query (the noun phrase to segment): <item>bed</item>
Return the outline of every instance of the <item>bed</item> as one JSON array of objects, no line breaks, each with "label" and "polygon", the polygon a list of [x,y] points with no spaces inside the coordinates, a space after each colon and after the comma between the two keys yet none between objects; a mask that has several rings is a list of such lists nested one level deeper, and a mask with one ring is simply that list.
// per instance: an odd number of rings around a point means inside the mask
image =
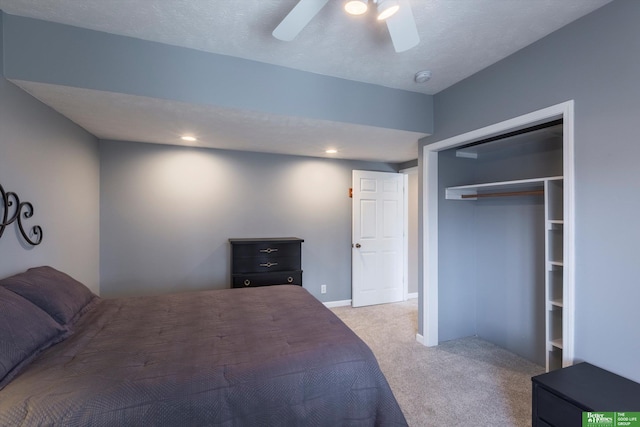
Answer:
[{"label": "bed", "polygon": [[237,426],[367,426],[406,425],[406,421],[372,352],[348,327],[303,288],[289,285],[194,292],[168,295],[106,299],[95,296],[85,286],[51,267],[39,267],[0,281],[0,422],[1,426],[60,425],[68,426],[161,425],[199,426],[204,425]]}]

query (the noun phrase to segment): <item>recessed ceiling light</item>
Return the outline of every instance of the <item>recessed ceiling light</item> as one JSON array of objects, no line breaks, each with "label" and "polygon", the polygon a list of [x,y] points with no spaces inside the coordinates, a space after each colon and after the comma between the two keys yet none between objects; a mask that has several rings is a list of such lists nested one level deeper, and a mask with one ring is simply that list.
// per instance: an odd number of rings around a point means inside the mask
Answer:
[{"label": "recessed ceiling light", "polygon": [[416,83],[424,83],[430,80],[430,79],[432,75],[431,71],[427,70],[421,70],[423,71],[419,71],[415,74],[414,79]]},{"label": "recessed ceiling light", "polygon": [[193,136],[190,136],[186,135],[181,137],[181,138],[183,141],[187,141],[192,142],[197,141],[197,138]]},{"label": "recessed ceiling light", "polygon": [[330,154],[336,154],[338,151],[335,149],[327,149],[325,152],[325,153]]},{"label": "recessed ceiling light", "polygon": [[344,4],[344,8],[346,12],[352,15],[362,15],[367,11],[368,7],[367,0],[349,0]]}]

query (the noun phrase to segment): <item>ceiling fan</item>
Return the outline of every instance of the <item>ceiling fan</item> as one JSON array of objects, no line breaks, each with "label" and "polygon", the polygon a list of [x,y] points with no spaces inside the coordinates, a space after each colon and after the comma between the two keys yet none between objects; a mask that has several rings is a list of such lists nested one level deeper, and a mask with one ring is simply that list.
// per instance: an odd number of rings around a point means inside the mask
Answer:
[{"label": "ceiling fan", "polygon": [[[394,47],[396,52],[403,52],[417,45],[420,41],[412,11],[408,0],[345,0],[344,7],[346,12],[353,15],[360,15],[366,13],[370,3],[376,8],[378,21],[385,21]],[[330,0],[300,0],[296,5],[275,29],[272,34],[275,38],[285,41],[292,41],[314,17]]]}]

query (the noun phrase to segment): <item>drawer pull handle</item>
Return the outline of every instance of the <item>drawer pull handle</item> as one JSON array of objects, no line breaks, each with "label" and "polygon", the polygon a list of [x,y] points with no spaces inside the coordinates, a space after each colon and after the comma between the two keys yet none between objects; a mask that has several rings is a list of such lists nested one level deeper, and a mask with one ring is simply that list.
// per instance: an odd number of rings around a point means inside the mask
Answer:
[{"label": "drawer pull handle", "polygon": [[249,279],[245,279],[244,281],[244,285],[247,286],[248,286],[252,283],[251,282]]},{"label": "drawer pull handle", "polygon": [[265,253],[269,254],[273,252],[277,252],[279,250],[276,248],[266,248],[268,249],[264,249],[260,250],[261,253]]},{"label": "drawer pull handle", "polygon": [[268,262],[266,263],[260,264],[261,267],[265,267],[270,268],[270,267],[278,265],[278,263],[277,262],[273,263],[272,262]]},{"label": "drawer pull handle", "polygon": [[294,277],[289,276],[287,279],[288,284],[289,283],[292,283],[294,279],[292,278]]}]

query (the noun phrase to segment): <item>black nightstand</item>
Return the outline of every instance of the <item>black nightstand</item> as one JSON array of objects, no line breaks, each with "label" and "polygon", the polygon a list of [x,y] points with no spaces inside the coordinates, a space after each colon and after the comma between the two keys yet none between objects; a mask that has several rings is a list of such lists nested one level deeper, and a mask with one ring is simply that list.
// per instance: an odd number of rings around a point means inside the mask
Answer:
[{"label": "black nightstand", "polygon": [[231,246],[231,287],[238,288],[286,284],[302,286],[301,244],[305,240],[295,237],[283,237],[285,238],[229,239]]},{"label": "black nightstand", "polygon": [[575,365],[537,376],[532,378],[532,427],[582,427],[582,411],[607,412],[640,412],[640,384],[597,367],[588,363],[580,363]]}]

